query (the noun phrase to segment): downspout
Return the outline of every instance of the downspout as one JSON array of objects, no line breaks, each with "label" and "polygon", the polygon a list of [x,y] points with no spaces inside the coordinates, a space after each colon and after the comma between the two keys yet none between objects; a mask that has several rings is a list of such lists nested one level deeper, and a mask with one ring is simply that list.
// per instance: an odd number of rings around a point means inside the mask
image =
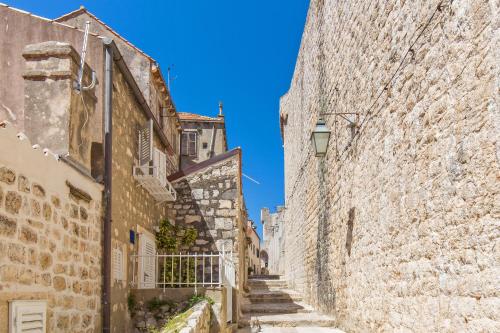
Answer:
[{"label": "downspout", "polygon": [[104,226],[103,257],[103,285],[102,298],[103,332],[110,332],[111,320],[111,238],[112,206],[111,198],[112,190],[112,74],[113,58],[112,39],[106,38],[103,42],[105,49],[105,67],[104,90]]}]

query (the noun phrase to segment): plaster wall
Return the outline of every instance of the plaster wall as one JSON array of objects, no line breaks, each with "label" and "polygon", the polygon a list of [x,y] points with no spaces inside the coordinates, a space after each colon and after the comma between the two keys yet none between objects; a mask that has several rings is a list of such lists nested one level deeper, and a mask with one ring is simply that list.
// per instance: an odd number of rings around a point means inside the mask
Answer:
[{"label": "plaster wall", "polygon": [[[27,108],[25,104],[25,82],[22,74],[25,68],[25,60],[22,55],[24,49],[27,45],[50,41],[55,41],[67,43],[80,52],[83,39],[83,32],[81,31],[53,21],[10,8],[4,5],[0,5],[0,46],[0,81],[6,83],[0,85],[0,119],[10,121],[19,131],[24,131],[24,113]],[[103,80],[104,57],[102,41],[94,35],[89,35],[88,47],[86,62],[96,73],[97,81],[95,91],[100,91]],[[89,126],[91,141],[102,142],[102,100],[99,95],[95,105],[96,111],[89,117]]]},{"label": "plaster wall", "polygon": [[[224,125],[223,123],[209,122],[189,122],[183,121],[181,124],[182,130],[196,130],[198,134],[197,137],[197,156],[189,156],[181,155],[181,169],[182,169],[209,159],[214,156],[221,154],[227,151]],[[212,137],[214,135],[214,141],[212,149]],[[213,134],[214,130],[216,134]],[[205,143],[206,147],[204,148]]]}]

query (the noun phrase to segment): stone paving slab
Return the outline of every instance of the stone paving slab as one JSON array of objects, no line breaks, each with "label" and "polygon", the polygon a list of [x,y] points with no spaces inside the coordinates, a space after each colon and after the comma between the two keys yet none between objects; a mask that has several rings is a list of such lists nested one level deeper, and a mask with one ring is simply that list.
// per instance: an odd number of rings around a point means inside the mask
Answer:
[{"label": "stone paving slab", "polygon": [[[344,331],[338,329],[321,327],[295,327],[291,328],[275,327],[263,327],[258,333],[344,333]],[[237,331],[239,333],[253,333],[250,328],[244,328]]]},{"label": "stone paving slab", "polygon": [[262,327],[268,326],[292,328],[293,327],[331,327],[336,324],[334,318],[329,316],[320,314],[314,312],[312,313],[277,314],[269,314],[264,313],[247,315],[241,318],[242,323],[249,323],[252,321],[258,320]]}]

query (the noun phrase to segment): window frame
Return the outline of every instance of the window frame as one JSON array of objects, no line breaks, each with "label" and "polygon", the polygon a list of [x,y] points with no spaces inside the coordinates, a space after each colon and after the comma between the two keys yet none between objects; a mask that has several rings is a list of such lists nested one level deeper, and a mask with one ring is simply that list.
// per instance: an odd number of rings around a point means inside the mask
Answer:
[{"label": "window frame", "polygon": [[[182,132],[181,147],[181,155],[183,156],[196,157],[198,156],[198,134],[197,130],[185,130]],[[194,139],[190,138],[190,136],[194,136]],[[194,147],[191,147],[191,144],[194,144]]]}]

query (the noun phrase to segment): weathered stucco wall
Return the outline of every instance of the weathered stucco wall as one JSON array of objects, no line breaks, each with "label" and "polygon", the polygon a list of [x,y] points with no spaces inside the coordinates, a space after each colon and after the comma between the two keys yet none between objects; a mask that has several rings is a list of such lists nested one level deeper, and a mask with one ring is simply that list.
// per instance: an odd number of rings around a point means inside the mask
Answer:
[{"label": "weathered stucco wall", "polygon": [[[182,121],[181,124],[182,130],[197,130],[197,156],[191,156],[181,155],[181,169],[183,169],[211,158],[212,157],[223,153],[227,151],[227,149],[225,134],[225,127],[224,123],[212,122],[194,122]],[[207,147],[203,147],[205,143]]]},{"label": "weathered stucco wall", "polygon": [[[323,311],[335,314],[340,327],[350,332],[398,331],[417,332],[494,332],[500,330],[500,299],[498,280],[500,273],[498,249],[500,239],[499,170],[500,147],[499,139],[499,1],[456,0],[450,5],[450,1],[348,1],[314,0],[311,4],[290,91],[281,99],[281,114],[284,124],[286,203],[285,268],[287,280],[305,295],[305,300]],[[353,138],[347,122],[339,116],[324,115],[332,134],[327,155],[324,159],[314,157],[310,135],[321,112],[359,112],[357,133]],[[345,115],[355,122],[357,117]]]},{"label": "weathered stucco wall", "polygon": [[[0,4],[0,45],[0,81],[6,83],[0,85],[0,119],[9,121],[21,131],[24,130],[24,111],[29,109],[25,106],[25,99],[24,92],[25,84],[22,74],[25,68],[25,60],[22,56],[24,49],[27,45],[50,41],[66,42],[80,52],[83,39],[83,32],[79,30],[36,16],[10,8],[5,5]],[[100,91],[103,80],[104,56],[102,42],[99,38],[93,35],[89,35],[86,63],[96,71],[97,82],[95,91]],[[96,112],[89,117],[88,125],[91,135],[91,141],[102,142],[102,105],[100,95],[96,103]]]},{"label": "weathered stucco wall", "polygon": [[102,255],[101,240],[101,185],[82,175],[61,161],[57,162],[52,156],[44,156],[41,150],[33,150],[28,139],[21,141],[17,138],[14,128],[0,128],[0,332],[4,333],[8,332],[8,300],[47,300],[47,332],[96,332],[101,330],[101,259]]}]

